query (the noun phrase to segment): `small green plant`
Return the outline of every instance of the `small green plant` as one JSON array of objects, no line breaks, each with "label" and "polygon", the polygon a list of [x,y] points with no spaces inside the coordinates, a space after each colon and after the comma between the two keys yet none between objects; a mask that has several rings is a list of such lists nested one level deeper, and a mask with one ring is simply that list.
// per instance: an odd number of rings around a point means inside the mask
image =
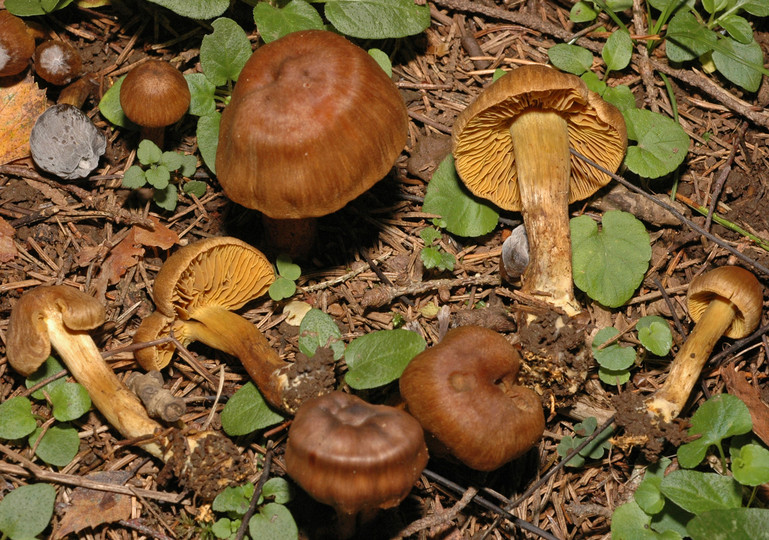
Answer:
[{"label": "small green plant", "polygon": [[5,7],[9,12],[20,17],[29,16],[44,15],[65,8],[74,1],[72,0],[5,0]]},{"label": "small green plant", "polygon": [[[268,538],[278,540],[294,540],[298,538],[298,528],[290,512],[285,506],[292,498],[290,486],[283,478],[271,478],[265,482],[258,501],[259,508],[249,521],[247,538],[257,539]],[[222,491],[214,500],[212,504],[212,510],[226,516],[217,519],[210,529],[216,538],[230,540],[234,539],[244,516],[248,510],[254,493],[254,486],[251,482],[241,486],[229,487]]]},{"label": "small green plant", "polygon": [[[738,398],[728,394],[720,394],[709,399],[692,416],[689,434],[697,439],[678,448],[678,464],[683,468],[666,473],[672,462],[666,458],[648,468],[643,480],[634,494],[634,500],[617,508],[612,517],[611,529],[613,538],[619,540],[641,538],[671,540],[687,537],[696,540],[707,540],[718,538],[741,540],[764,538],[769,527],[769,508],[750,508],[757,486],[769,481],[769,451],[761,444],[744,435],[751,431],[752,423],[748,407]],[[702,463],[709,449],[714,446],[722,463],[722,473],[693,470]],[[730,438],[731,472],[727,465],[724,441]]]},{"label": "small green plant", "polygon": [[295,294],[296,290],[296,281],[301,275],[301,269],[297,264],[293,263],[291,258],[285,254],[279,254],[276,259],[276,268],[278,276],[268,289],[268,293],[273,301],[279,301],[289,298]]},{"label": "small green plant", "polygon": [[26,539],[35,538],[46,529],[53,515],[56,492],[55,488],[48,484],[39,483],[20,486],[5,494],[0,503],[0,531],[2,538],[19,539]]},{"label": "small green plant", "polygon": [[420,255],[422,261],[426,269],[437,269],[440,271],[453,271],[456,260],[455,256],[442,250],[438,244],[442,235],[438,228],[428,227],[420,230],[420,235],[426,246],[421,250]]},{"label": "small green plant", "polygon": [[[164,152],[152,141],[145,139],[140,142],[136,155],[141,165],[133,165],[125,172],[122,184],[125,188],[138,189],[148,185],[154,189],[153,200],[160,208],[171,211],[175,210],[178,200],[178,191],[176,184],[183,178],[188,178],[195,174],[197,166],[197,158],[193,155],[185,155],[175,152],[168,151]],[[182,184],[182,191],[201,197],[205,194],[206,184],[200,181],[188,180]]]},{"label": "small green plant", "polygon": [[[80,442],[77,429],[68,424],[90,411],[91,401],[86,389],[78,383],[70,383],[59,377],[32,393],[31,397],[37,400],[46,401],[50,404],[52,415],[56,422],[44,429],[37,423],[42,419],[32,414],[32,403],[27,397],[17,396],[0,404],[0,439],[15,440],[27,437],[29,446],[35,448],[35,454],[46,463],[61,467],[68,465],[74,458],[79,450]],[[64,370],[60,363],[50,356],[41,368],[25,381],[28,388]]]},{"label": "small green plant", "polygon": [[[602,458],[606,450],[611,449],[611,444],[609,439],[613,430],[611,427],[607,427],[604,431],[599,434],[564,465],[570,467],[582,467],[585,463],[586,459],[596,460]],[[568,435],[563,437],[557,447],[558,456],[564,457],[594,433],[597,428],[597,419],[594,417],[589,417],[580,423],[574,425],[574,430],[575,436]]]}]

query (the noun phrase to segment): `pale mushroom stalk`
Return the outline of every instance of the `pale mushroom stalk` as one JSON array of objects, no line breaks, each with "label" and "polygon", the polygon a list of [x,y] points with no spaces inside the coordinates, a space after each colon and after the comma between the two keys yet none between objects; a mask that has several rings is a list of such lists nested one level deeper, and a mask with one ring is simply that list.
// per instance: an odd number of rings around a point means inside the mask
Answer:
[{"label": "pale mushroom stalk", "polygon": [[666,421],[670,421],[678,416],[685,404],[697,380],[715,345],[731,325],[737,313],[735,305],[725,298],[717,297],[712,300],[673,361],[670,372],[664,384],[647,403],[648,409]]},{"label": "pale mushroom stalk", "polygon": [[517,167],[523,220],[526,228],[530,250],[530,259],[522,277],[522,292],[534,295],[547,296],[550,304],[563,309],[568,315],[573,316],[581,311],[573,293],[573,283],[568,205],[569,201],[570,167],[569,138],[566,121],[559,114],[549,111],[532,110],[522,114],[511,124],[510,129]]}]

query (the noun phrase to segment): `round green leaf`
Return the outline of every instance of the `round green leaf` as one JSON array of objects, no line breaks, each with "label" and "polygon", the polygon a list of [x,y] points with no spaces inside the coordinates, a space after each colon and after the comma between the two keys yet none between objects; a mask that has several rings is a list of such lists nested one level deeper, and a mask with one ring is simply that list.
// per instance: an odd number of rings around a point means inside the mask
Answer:
[{"label": "round green leaf", "polygon": [[295,282],[282,276],[278,276],[268,289],[268,293],[271,299],[275,301],[283,300],[289,298],[295,294],[296,290],[296,286]]},{"label": "round green leaf", "polygon": [[128,119],[122,109],[119,98],[120,88],[125,77],[126,76],[122,76],[114,82],[112,86],[105,92],[100,101],[98,107],[103,117],[116,126],[125,128],[130,127],[136,127]]},{"label": "round green leaf", "polygon": [[[80,441],[77,430],[66,424],[55,424],[50,426],[40,440],[35,452],[36,455],[45,462],[54,466],[63,467],[69,464],[77,454],[79,449]],[[29,445],[33,446],[42,432],[42,428],[38,428],[29,438]]]},{"label": "round green leaf", "polygon": [[648,110],[638,109],[628,109],[622,111],[627,127],[628,138],[639,144],[628,147],[625,163],[631,171],[645,178],[657,178],[668,174],[676,169],[683,161],[688,151],[690,139],[681,126],[673,120],[660,114]]},{"label": "round green leaf", "polygon": [[571,7],[569,19],[575,23],[583,23],[592,21],[598,16],[598,12],[591,6],[591,4],[585,1],[579,1]]},{"label": "round green leaf", "polygon": [[194,175],[197,169],[197,159],[193,154],[181,155],[182,163],[179,172],[182,176],[190,178]]},{"label": "round green leaf", "polygon": [[642,345],[653,354],[660,356],[664,356],[668,354],[672,345],[672,333],[669,325],[667,321],[661,317],[657,316],[649,316],[640,318],[637,324],[638,335]]},{"label": "round green leaf", "polygon": [[262,495],[265,498],[272,499],[274,503],[283,504],[290,502],[293,496],[291,486],[284,478],[278,477],[268,479],[263,486]]},{"label": "round green leaf", "polygon": [[634,499],[638,504],[646,513],[651,515],[659,513],[664,508],[665,500],[660,490],[661,478],[655,477],[645,477],[634,493]]},{"label": "round green leaf", "polygon": [[[64,371],[64,367],[53,357],[49,356],[40,368],[31,375],[25,381],[26,388],[30,388],[60,372]],[[56,386],[65,383],[63,376],[48,383],[31,394],[32,398],[40,400],[46,399],[44,392],[50,392]]]},{"label": "round green leaf", "polygon": [[731,82],[750,92],[756,92],[761,84],[763,67],[763,55],[760,45],[755,41],[745,44],[739,42],[729,37],[725,37],[719,40],[712,54],[713,61],[719,72]]},{"label": "round green leaf", "polygon": [[53,515],[54,505],[56,494],[54,487],[48,484],[31,484],[15,488],[4,496],[0,503],[0,531],[12,539],[35,538],[46,529]]},{"label": "round green leaf", "polygon": [[57,386],[50,391],[50,397],[53,409],[53,415],[55,419],[61,422],[67,422],[77,419],[90,410],[91,406],[91,400],[88,392],[81,384],[65,382],[64,384]]},{"label": "round green leaf", "polygon": [[243,516],[249,509],[251,499],[254,493],[254,485],[250,482],[240,485],[227,487],[217,495],[212,503],[212,509],[217,512],[232,514],[239,516]]},{"label": "round green leaf", "polygon": [[419,5],[412,0],[327,0],[325,4],[325,16],[329,21],[340,33],[357,38],[372,39],[398,38],[418,34],[425,30],[430,25],[430,12],[427,4]]},{"label": "round green leaf", "polygon": [[176,171],[182,167],[183,161],[183,155],[176,152],[166,151],[161,154],[160,163],[166,167],[170,171]]},{"label": "round green leaf", "polygon": [[253,383],[248,382],[239,389],[228,401],[222,411],[221,416],[222,427],[227,434],[231,436],[245,435],[281,422],[284,418],[269,408],[261,394]]},{"label": "round green leaf", "polygon": [[426,345],[425,340],[417,333],[403,329],[395,329],[372,332],[354,339],[348,346],[345,352],[345,360],[349,369],[345,376],[345,382],[355,389],[365,389],[379,387],[399,378],[405,368],[414,357],[425,349]]},{"label": "round green leaf", "polygon": [[633,44],[629,33],[625,30],[617,30],[610,35],[603,48],[601,54],[608,70],[617,71],[624,69],[629,65],[632,56]]},{"label": "round green leaf", "polygon": [[618,335],[619,331],[613,327],[606,327],[598,331],[594,338],[592,345],[592,352],[598,364],[608,370],[616,371],[625,370],[632,366],[635,360],[636,356],[635,350],[631,347],[624,347],[615,342],[602,349],[599,348],[602,344]]},{"label": "round green leaf", "polygon": [[300,324],[298,345],[301,352],[307,356],[312,357],[318,347],[331,347],[334,359],[338,360],[344,355],[345,347],[339,328],[330,316],[318,309],[311,309],[305,315]]},{"label": "round green leaf", "polygon": [[36,421],[31,411],[31,401],[25,397],[16,396],[0,404],[0,438],[10,440],[18,439],[26,436],[33,432],[37,426]]},{"label": "round green leaf", "polygon": [[167,8],[179,15],[193,19],[201,20],[214,18],[222,14],[229,6],[229,0],[148,0],[151,2]]},{"label": "round green leaf", "polygon": [[628,109],[632,109],[636,108],[635,96],[627,85],[620,85],[613,87],[606,87],[605,91],[601,94],[602,98],[616,107],[621,111]]},{"label": "round green leaf", "polygon": [[324,28],[323,22],[317,10],[311,5],[303,0],[292,0],[281,8],[275,7],[266,2],[257,3],[253,11],[253,17],[260,35],[266,44],[295,31],[313,29],[320,30]]},{"label": "round green leaf", "polygon": [[168,211],[174,211],[178,202],[178,191],[176,185],[168,183],[164,189],[155,189],[153,196],[153,202],[161,208]]},{"label": "round green leaf", "polygon": [[215,97],[216,88],[203,73],[184,74],[191,96],[191,100],[188,112],[192,115],[199,116],[203,116],[214,113],[216,109]]},{"label": "round green leaf", "polygon": [[587,293],[590,297],[608,307],[619,307],[629,300],[643,279],[651,256],[651,250],[649,236],[642,223],[629,213],[618,211],[607,211],[603,217],[603,228],[599,231],[597,224],[587,216],[579,216],[571,220],[573,275],[576,286]]},{"label": "round green leaf", "polygon": [[577,75],[581,75],[590,70],[593,60],[593,55],[589,50],[579,46],[561,43],[553,46],[548,49],[548,57],[553,66],[563,71]]},{"label": "round green leaf", "polygon": [[144,171],[139,165],[132,165],[124,174],[122,182],[123,187],[131,189],[138,189],[144,186],[147,183]]},{"label": "round green leaf", "polygon": [[220,112],[213,112],[215,113],[202,116],[198,119],[196,131],[196,136],[200,153],[205,164],[215,175],[215,171],[216,154],[218,146],[219,128],[221,117]]},{"label": "round green leaf", "polygon": [[194,195],[199,198],[203,197],[205,195],[207,186],[205,182],[201,181],[188,181],[183,184],[183,192]]},{"label": "round green leaf", "polygon": [[163,190],[169,185],[170,175],[169,169],[162,165],[152,166],[144,172],[147,182],[157,190]]},{"label": "round green leaf", "polygon": [[220,18],[212,22],[214,32],[203,37],[200,49],[200,57],[201,67],[207,79],[215,86],[225,85],[229,81],[237,81],[239,74],[252,52],[250,43],[244,30],[233,20],[226,18]]},{"label": "round green leaf", "polygon": [[148,139],[143,139],[139,143],[136,156],[140,163],[145,166],[154,164],[158,164],[161,160],[163,153],[161,149],[152,141]]},{"label": "round green leaf", "polygon": [[297,280],[301,274],[301,270],[300,266],[292,262],[291,256],[281,253],[276,257],[276,266],[279,275],[291,280]]},{"label": "round green leaf", "polygon": [[251,538],[263,540],[296,540],[298,537],[298,528],[290,512],[285,506],[275,503],[267,503],[259,509],[259,511],[249,520],[249,531]]},{"label": "round green leaf", "polygon": [[389,56],[385,52],[380,49],[376,48],[370,48],[367,52],[377,63],[385,72],[389,76],[387,77],[392,77],[392,65]]},{"label": "round green leaf", "polygon": [[769,482],[769,451],[764,447],[757,444],[747,444],[738,449],[738,454],[732,460],[732,471],[734,476],[737,481],[744,485],[751,486],[757,486]]},{"label": "round green leaf", "polygon": [[611,521],[611,537],[616,540],[658,540],[659,536],[655,532],[650,529],[651,517],[644,512],[635,501],[631,501],[620,506],[614,511]]},{"label": "round green leaf", "polygon": [[687,523],[687,531],[693,540],[755,540],[767,537],[767,531],[769,531],[769,509],[761,508],[737,508],[725,510],[714,510],[700,513]]},{"label": "round green leaf", "polygon": [[599,379],[604,383],[611,386],[616,386],[624,384],[628,382],[630,378],[630,372],[628,369],[614,370],[610,370],[599,365],[598,371]]}]

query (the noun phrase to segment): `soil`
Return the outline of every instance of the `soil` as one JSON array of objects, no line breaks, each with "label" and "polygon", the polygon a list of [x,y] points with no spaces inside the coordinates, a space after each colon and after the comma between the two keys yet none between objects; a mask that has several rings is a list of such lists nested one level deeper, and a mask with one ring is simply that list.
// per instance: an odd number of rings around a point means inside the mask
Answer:
[{"label": "soil", "polygon": [[[716,244],[646,199],[607,187],[591,199],[571,206],[572,215],[595,215],[613,207],[630,211],[645,223],[652,239],[652,262],[640,286],[628,304],[611,310],[578,293],[584,313],[573,320],[522,294],[499,276],[500,244],[522,216],[503,211],[498,228],[479,239],[443,234],[439,248],[456,256],[455,270],[439,272],[422,267],[420,230],[432,225],[433,215],[421,211],[426,186],[435,168],[451,150],[450,132],[457,115],[490,82],[494,70],[547,61],[547,49],[573,37],[596,54],[606,36],[583,33],[567,19],[572,2],[556,0],[434,0],[430,27],[421,35],[395,40],[356,42],[365,48],[377,46],[393,58],[393,78],[409,108],[409,141],[388,176],[344,208],[319,220],[317,250],[302,264],[295,297],[331,315],[346,342],[370,332],[400,326],[418,332],[432,347],[451,326],[475,324],[500,332],[523,351],[520,381],[540,394],[548,423],[540,443],[522,458],[491,473],[479,473],[449,459],[435,458],[404,502],[361,525],[360,537],[393,538],[407,530],[412,538],[609,538],[612,511],[632,497],[637,469],[664,456],[675,458],[676,447],[687,440],[688,418],[709,395],[728,391],[719,366],[725,365],[749,379],[759,395],[767,396],[766,337],[718,343],[719,363],[709,363],[680,418],[670,424],[653,424],[642,411],[644,400],[663,384],[670,362],[693,325],[686,311],[686,285],[699,273],[728,263],[748,266],[766,286],[769,253],[743,234],[714,221],[708,228],[724,245]],[[212,30],[208,22],[188,21],[150,3],[118,2],[95,10],[72,6],[51,15],[31,18],[45,32],[74,44],[97,83],[83,110],[107,136],[107,151],[98,169],[86,179],[65,183],[37,169],[27,157],[0,166],[0,401],[29,394],[23,377],[13,372],[5,356],[9,315],[19,296],[39,285],[62,284],[78,288],[105,301],[108,322],[92,335],[121,379],[139,369],[129,348],[136,328],[154,309],[151,292],[155,274],[174,247],[123,241],[138,231],[169,230],[175,246],[211,236],[235,236],[274,256],[263,243],[260,215],[227,200],[212,173],[200,162],[194,178],[208,184],[202,198],[182,194],[176,211],[166,212],[153,205],[150,191],[121,188],[123,174],[136,160],[137,132],[113,127],[101,115],[96,104],[115,80],[145,58],[169,59],[185,73],[200,72],[200,39]],[[609,84],[629,84],[639,106],[671,115],[671,105],[660,72],[666,73],[674,93],[682,125],[692,140],[688,156],[675,175],[645,183],[620,169],[630,182],[668,201],[675,186],[677,210],[700,227],[707,222],[692,206],[708,207],[714,199],[717,214],[758,238],[769,239],[768,82],[754,95],[690,66],[669,66],[663,55],[646,59],[636,52],[628,69],[610,75]],[[204,497],[187,490],[165,469],[109,427],[96,410],[73,422],[80,435],[80,453],[61,471],[38,460],[24,439],[0,444],[0,498],[21,484],[50,480],[58,489],[56,513],[46,535],[53,538],[74,508],[73,490],[94,472],[122,471],[124,484],[144,491],[132,497],[126,514],[69,534],[70,538],[204,538],[215,516],[206,498],[222,478],[205,478]],[[164,369],[165,386],[188,404],[181,422],[190,429],[220,429],[222,404],[250,379],[235,358],[201,345],[193,345]],[[620,344],[641,348],[632,329],[640,317],[658,313],[673,327],[673,351],[663,359],[640,353],[626,385],[614,386],[601,383],[590,348],[594,332],[611,325],[621,331]],[[238,311],[266,334],[271,346],[305,378],[318,371],[318,393],[336,386],[344,390],[344,366],[327,348],[310,360],[299,351],[297,329],[285,323],[284,303],[264,297]],[[286,476],[283,452],[290,420],[261,432],[234,438],[211,465],[256,483],[269,455],[272,476]],[[616,421],[611,451],[579,468],[562,468],[557,446],[587,416]],[[331,538],[335,535],[333,510],[310,499],[298,487],[290,507],[304,538]],[[166,131],[166,150],[196,154],[195,119],[189,116]],[[227,12],[245,28],[255,49],[261,43],[245,1]],[[397,382],[385,387],[356,393],[371,401],[397,403]],[[755,35],[765,55],[769,54],[769,30],[756,20]],[[34,411],[42,420],[52,418],[48,403],[35,400]],[[38,80],[52,104],[60,90]],[[498,519],[499,509],[514,501],[508,508],[516,518]],[[604,66],[598,53],[592,68],[602,76]],[[735,256],[730,248],[759,263],[756,267]],[[184,359],[192,356],[205,378]],[[214,458],[195,454],[201,463]]]}]

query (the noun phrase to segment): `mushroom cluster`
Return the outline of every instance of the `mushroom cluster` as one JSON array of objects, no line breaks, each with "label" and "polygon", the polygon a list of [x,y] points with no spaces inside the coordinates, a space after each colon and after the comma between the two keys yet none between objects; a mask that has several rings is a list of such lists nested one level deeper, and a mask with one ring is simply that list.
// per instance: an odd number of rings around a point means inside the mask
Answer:
[{"label": "mushroom cluster", "polygon": [[626,126],[621,112],[588,90],[581,78],[540,65],[528,65],[517,68],[488,87],[458,117],[452,131],[453,153],[458,174],[472,194],[489,200],[502,209],[522,212],[530,249],[529,263],[522,275],[522,292],[543,297],[544,301],[572,315],[582,311],[573,294],[568,204],[587,198],[610,180],[609,176],[588,166],[570,153],[571,147],[612,171],[616,170],[622,161],[627,144]]}]

